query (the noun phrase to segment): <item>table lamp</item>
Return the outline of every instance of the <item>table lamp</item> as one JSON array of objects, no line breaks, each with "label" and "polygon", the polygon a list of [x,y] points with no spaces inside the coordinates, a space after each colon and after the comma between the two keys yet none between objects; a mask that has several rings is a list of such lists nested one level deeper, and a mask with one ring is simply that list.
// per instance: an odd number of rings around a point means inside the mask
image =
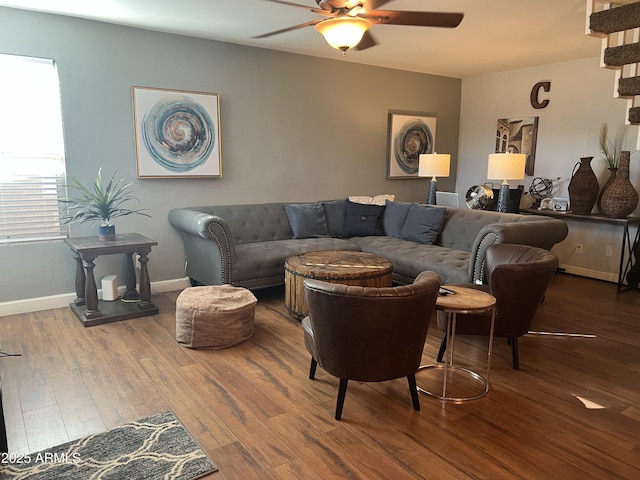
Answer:
[{"label": "table lamp", "polygon": [[418,177],[432,177],[426,204],[436,205],[436,201],[437,181],[436,177],[448,177],[450,172],[450,154],[439,154],[435,153],[429,154],[421,154],[419,157]]},{"label": "table lamp", "polygon": [[524,179],[526,158],[526,154],[502,153],[489,154],[488,161],[488,168],[487,179],[492,180],[503,179],[500,189],[498,199],[497,212],[507,212],[509,201],[509,187],[508,180],[519,180]]}]

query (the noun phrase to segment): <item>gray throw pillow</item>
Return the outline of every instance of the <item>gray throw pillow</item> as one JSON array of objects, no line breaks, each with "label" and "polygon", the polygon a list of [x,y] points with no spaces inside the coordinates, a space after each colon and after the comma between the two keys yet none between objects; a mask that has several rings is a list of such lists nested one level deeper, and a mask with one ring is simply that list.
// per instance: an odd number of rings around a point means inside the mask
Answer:
[{"label": "gray throw pillow", "polygon": [[385,206],[381,206],[368,204],[358,204],[347,200],[346,205],[345,223],[340,237],[347,238],[369,236],[377,236],[384,235],[382,221],[382,217],[384,212]]},{"label": "gray throw pillow", "polygon": [[340,237],[345,222],[346,200],[341,200],[334,200],[321,202],[324,206],[327,225],[330,237]]},{"label": "gray throw pillow", "polygon": [[442,207],[437,207],[421,204],[413,204],[408,214],[400,233],[400,238],[424,244],[433,244],[437,238],[443,225],[446,208]]},{"label": "gray throw pillow", "polygon": [[384,231],[386,236],[400,237],[401,231],[413,203],[398,203],[387,200],[385,210],[383,217],[383,225]]},{"label": "gray throw pillow", "polygon": [[325,237],[329,235],[324,208],[320,203],[310,203],[308,204],[285,204],[284,207],[287,214],[294,238],[298,239],[303,238]]}]

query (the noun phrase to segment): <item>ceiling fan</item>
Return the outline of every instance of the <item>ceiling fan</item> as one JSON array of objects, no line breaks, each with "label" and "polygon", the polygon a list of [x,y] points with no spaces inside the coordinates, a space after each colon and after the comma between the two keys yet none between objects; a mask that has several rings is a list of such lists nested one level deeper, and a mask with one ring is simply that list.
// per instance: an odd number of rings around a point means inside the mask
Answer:
[{"label": "ceiling fan", "polygon": [[409,11],[378,10],[378,8],[391,0],[314,0],[319,8],[314,8],[282,0],[266,0],[273,2],[304,9],[324,17],[297,25],[274,31],[254,37],[259,39],[311,26],[323,35],[326,41],[333,47],[342,51],[344,55],[349,48],[355,48],[361,50],[375,46],[377,42],[368,30],[374,24],[454,28],[458,26],[464,17],[464,13]]}]

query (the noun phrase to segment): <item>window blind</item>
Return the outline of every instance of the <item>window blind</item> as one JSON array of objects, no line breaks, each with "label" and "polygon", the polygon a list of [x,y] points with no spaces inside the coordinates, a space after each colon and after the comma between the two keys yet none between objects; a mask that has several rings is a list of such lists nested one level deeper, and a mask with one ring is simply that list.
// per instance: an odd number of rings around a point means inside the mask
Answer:
[{"label": "window blind", "polygon": [[3,113],[0,117],[0,243],[63,238],[67,233],[67,228],[61,224],[62,207],[58,200],[64,197],[65,169],[60,97],[57,72],[53,60],[0,54],[0,109]]},{"label": "window blind", "polygon": [[[22,167],[19,172],[15,172],[10,175],[0,174],[4,178],[0,184],[0,243],[61,238],[66,237],[67,229],[61,223],[61,205],[57,199],[64,197],[64,174],[55,172],[55,165],[64,169],[64,163],[62,157],[42,157],[38,158],[12,157],[3,156],[0,161],[4,165],[18,162]],[[46,164],[49,168],[39,171],[38,165]]]}]

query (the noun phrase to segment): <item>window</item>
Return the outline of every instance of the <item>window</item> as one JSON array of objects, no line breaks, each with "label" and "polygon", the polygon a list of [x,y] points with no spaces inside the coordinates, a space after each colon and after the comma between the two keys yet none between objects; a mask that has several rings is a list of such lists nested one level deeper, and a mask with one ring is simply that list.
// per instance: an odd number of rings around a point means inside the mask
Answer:
[{"label": "window", "polygon": [[65,237],[67,230],[61,223],[61,208],[58,199],[64,196],[64,148],[58,77],[54,60],[0,54],[0,243],[61,238]]}]

